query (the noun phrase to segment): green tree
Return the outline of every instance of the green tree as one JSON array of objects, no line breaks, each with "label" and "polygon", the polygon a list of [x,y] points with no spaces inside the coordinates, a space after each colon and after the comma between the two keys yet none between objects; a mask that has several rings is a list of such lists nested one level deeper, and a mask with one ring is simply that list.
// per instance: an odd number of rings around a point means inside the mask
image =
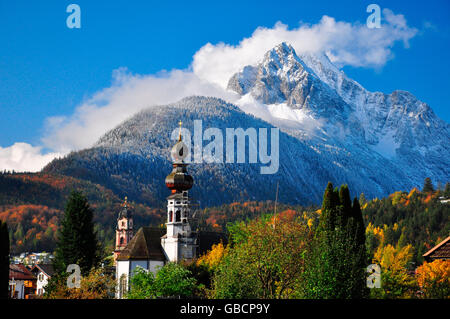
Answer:
[{"label": "green tree", "polygon": [[158,297],[192,297],[197,288],[196,281],[193,277],[191,272],[182,265],[175,263],[168,263],[157,271],[155,275],[151,272],[139,267],[134,270],[130,282],[130,290],[126,297],[129,299],[148,299]]},{"label": "green tree", "polygon": [[93,211],[90,207],[88,201],[81,192],[73,191],[69,197],[65,210],[64,216],[61,222],[61,226],[58,238],[54,261],[54,267],[57,273],[63,274],[69,264],[78,264],[83,275],[88,274],[92,268],[97,267],[102,257],[101,246],[97,239],[94,229],[93,218]]},{"label": "green tree", "polygon": [[444,194],[444,196],[449,197],[450,197],[450,183],[447,182],[445,185]]},{"label": "green tree", "polygon": [[161,269],[157,271],[155,278],[155,290],[156,296],[161,297],[188,297],[193,295],[196,288],[196,281],[193,277],[191,272],[187,269],[181,265],[176,263],[168,263],[161,268]]},{"label": "green tree", "polygon": [[133,272],[133,274],[130,280],[130,289],[126,296],[129,299],[149,299],[153,298],[156,294],[155,289],[155,281],[154,274],[146,270],[141,267],[136,267]]},{"label": "green tree", "polygon": [[302,297],[313,298],[361,298],[367,295],[365,284],[365,269],[367,258],[365,244],[365,229],[361,211],[358,200],[355,198],[352,205],[347,185],[342,185],[339,190],[334,189],[330,182],[325,189],[324,196],[318,228],[310,247],[304,274],[303,285],[300,290]]},{"label": "green tree", "polygon": [[237,238],[232,238],[233,246],[220,264],[214,276],[214,293],[216,298],[288,298],[294,295],[297,284],[303,270],[304,258],[309,232],[306,225],[289,215],[279,214],[275,216],[271,215],[264,216],[246,223],[238,223],[239,231],[233,228],[232,232]]},{"label": "green tree", "polygon": [[8,295],[9,275],[9,262],[10,244],[7,223],[0,220],[0,299],[7,299]]},{"label": "green tree", "polygon": [[249,264],[244,262],[240,256],[243,254],[241,246],[236,246],[227,254],[219,265],[217,270],[214,274],[213,281],[213,297],[220,299],[232,299],[259,298],[262,294],[262,289],[259,283],[256,273]]},{"label": "green tree", "polygon": [[424,185],[422,190],[424,193],[433,192],[434,192],[434,187],[430,178],[428,177],[427,177],[424,182]]}]

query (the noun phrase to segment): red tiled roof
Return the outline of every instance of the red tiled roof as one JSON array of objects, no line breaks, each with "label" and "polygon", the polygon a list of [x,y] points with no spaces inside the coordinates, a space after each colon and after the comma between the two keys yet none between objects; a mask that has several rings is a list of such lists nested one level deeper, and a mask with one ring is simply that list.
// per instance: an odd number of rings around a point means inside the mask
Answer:
[{"label": "red tiled roof", "polygon": [[423,255],[423,256],[426,260],[443,259],[450,259],[450,236],[449,236],[441,242]]},{"label": "red tiled roof", "polygon": [[15,280],[36,280],[36,278],[31,272],[31,271],[27,269],[24,265],[20,264],[10,264],[9,269],[9,278],[11,281],[14,277]]}]

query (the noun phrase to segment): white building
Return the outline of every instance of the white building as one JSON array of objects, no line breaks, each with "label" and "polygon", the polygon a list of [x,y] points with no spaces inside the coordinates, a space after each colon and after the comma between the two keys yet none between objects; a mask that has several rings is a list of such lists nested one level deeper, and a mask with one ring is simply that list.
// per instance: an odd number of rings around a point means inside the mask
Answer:
[{"label": "white building", "polygon": [[[191,261],[197,256],[202,254],[221,241],[226,242],[226,237],[222,233],[192,231],[190,223],[191,213],[188,191],[193,185],[193,178],[187,172],[187,164],[182,161],[187,155],[187,146],[181,141],[181,133],[178,141],[172,149],[171,153],[175,160],[172,171],[165,179],[166,186],[173,192],[167,199],[167,213],[166,230],[161,228],[141,227],[124,248],[119,249],[120,238],[127,238],[129,229],[116,232],[116,278],[118,282],[118,288],[116,294],[116,298],[122,298],[129,288],[129,281],[134,269],[139,266],[154,273],[167,262]],[[128,219],[120,215],[117,223],[127,223]]]},{"label": "white building", "polygon": [[30,295],[34,295],[35,291],[36,283],[36,277],[32,274],[30,270],[22,264],[10,264],[9,267],[9,290],[8,290],[10,298],[15,299],[27,299]]},{"label": "white building", "polygon": [[41,296],[45,293],[45,288],[48,283],[49,279],[53,276],[54,272],[53,266],[50,264],[37,264],[32,268],[31,272],[35,275],[37,279],[36,286],[36,295]]}]

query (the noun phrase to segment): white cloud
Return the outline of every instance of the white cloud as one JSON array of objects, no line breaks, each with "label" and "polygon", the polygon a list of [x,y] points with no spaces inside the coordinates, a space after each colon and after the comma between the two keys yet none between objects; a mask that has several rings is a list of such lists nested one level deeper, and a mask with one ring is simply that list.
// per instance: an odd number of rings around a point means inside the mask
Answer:
[{"label": "white cloud", "polygon": [[288,26],[279,22],[272,28],[261,27],[255,30],[251,37],[243,39],[237,46],[221,43],[214,45],[209,43],[204,46],[195,54],[192,65],[194,73],[209,82],[215,83],[225,88],[230,77],[237,71],[247,65],[254,64],[262,59],[265,52],[282,42],[286,42],[292,45],[297,53],[324,51],[328,53],[333,62],[341,66],[347,65],[378,68],[384,65],[392,56],[392,48],[396,42],[401,41],[407,46],[410,39],[416,35],[417,29],[408,26],[403,15],[394,13],[388,9],[383,9],[382,27],[378,29],[369,29],[365,24],[336,21],[333,17],[323,16],[319,23],[313,25],[302,24],[297,28],[289,30]]},{"label": "white cloud", "polygon": [[200,79],[192,72],[177,70],[169,72],[163,72],[157,75],[132,75],[123,68],[113,72],[113,85],[97,93],[78,107],[73,115],[69,117],[53,117],[48,119],[46,125],[46,133],[43,138],[45,146],[63,153],[91,146],[96,141],[106,132],[142,109],[156,105],[161,105],[177,101],[184,97],[192,95],[201,95],[221,97],[228,100],[233,99],[234,93],[226,92],[217,86]]},{"label": "white cloud", "polygon": [[[238,45],[234,46],[221,43],[215,45],[208,43],[197,51],[188,70],[163,71],[155,75],[144,75],[130,74],[125,67],[114,71],[112,85],[98,92],[78,106],[71,116],[54,116],[47,119],[45,125],[45,133],[42,139],[42,145],[54,152],[44,155],[41,148],[18,142],[9,148],[0,149],[0,169],[28,170],[37,171],[56,156],[91,146],[107,131],[113,128],[137,112],[150,106],[171,103],[190,95],[202,95],[219,97],[234,103],[239,97],[225,90],[229,78],[246,65],[258,63],[263,57],[264,53],[283,41],[290,43],[298,53],[309,51],[326,51],[335,63],[341,65],[349,65],[365,67],[382,67],[392,56],[392,46],[400,40],[407,46],[409,40],[416,34],[417,30],[408,26],[403,16],[393,14],[390,10],[384,9],[382,29],[369,29],[363,24],[338,21],[326,15],[315,25],[301,24],[298,28],[289,30],[288,26],[279,22],[272,28],[258,27],[250,37],[243,39]],[[247,105],[248,111],[253,110],[253,114],[262,116],[271,117],[270,110],[256,107],[252,108]]]},{"label": "white cloud", "polygon": [[49,162],[56,157],[61,156],[61,154],[57,153],[50,153],[42,154],[42,147],[35,147],[29,144],[25,143],[16,143],[11,146],[4,148],[0,147],[0,170],[17,171],[35,172],[39,171]]}]

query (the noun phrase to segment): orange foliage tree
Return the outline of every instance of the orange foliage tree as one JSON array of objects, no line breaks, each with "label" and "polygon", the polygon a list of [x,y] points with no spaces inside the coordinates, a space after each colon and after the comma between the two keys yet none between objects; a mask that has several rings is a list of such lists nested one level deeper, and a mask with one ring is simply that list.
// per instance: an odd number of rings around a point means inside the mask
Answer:
[{"label": "orange foliage tree", "polygon": [[426,262],[422,265],[416,269],[417,281],[421,290],[423,293],[425,298],[443,298],[450,299],[450,260],[434,260],[433,262],[429,263]]}]

